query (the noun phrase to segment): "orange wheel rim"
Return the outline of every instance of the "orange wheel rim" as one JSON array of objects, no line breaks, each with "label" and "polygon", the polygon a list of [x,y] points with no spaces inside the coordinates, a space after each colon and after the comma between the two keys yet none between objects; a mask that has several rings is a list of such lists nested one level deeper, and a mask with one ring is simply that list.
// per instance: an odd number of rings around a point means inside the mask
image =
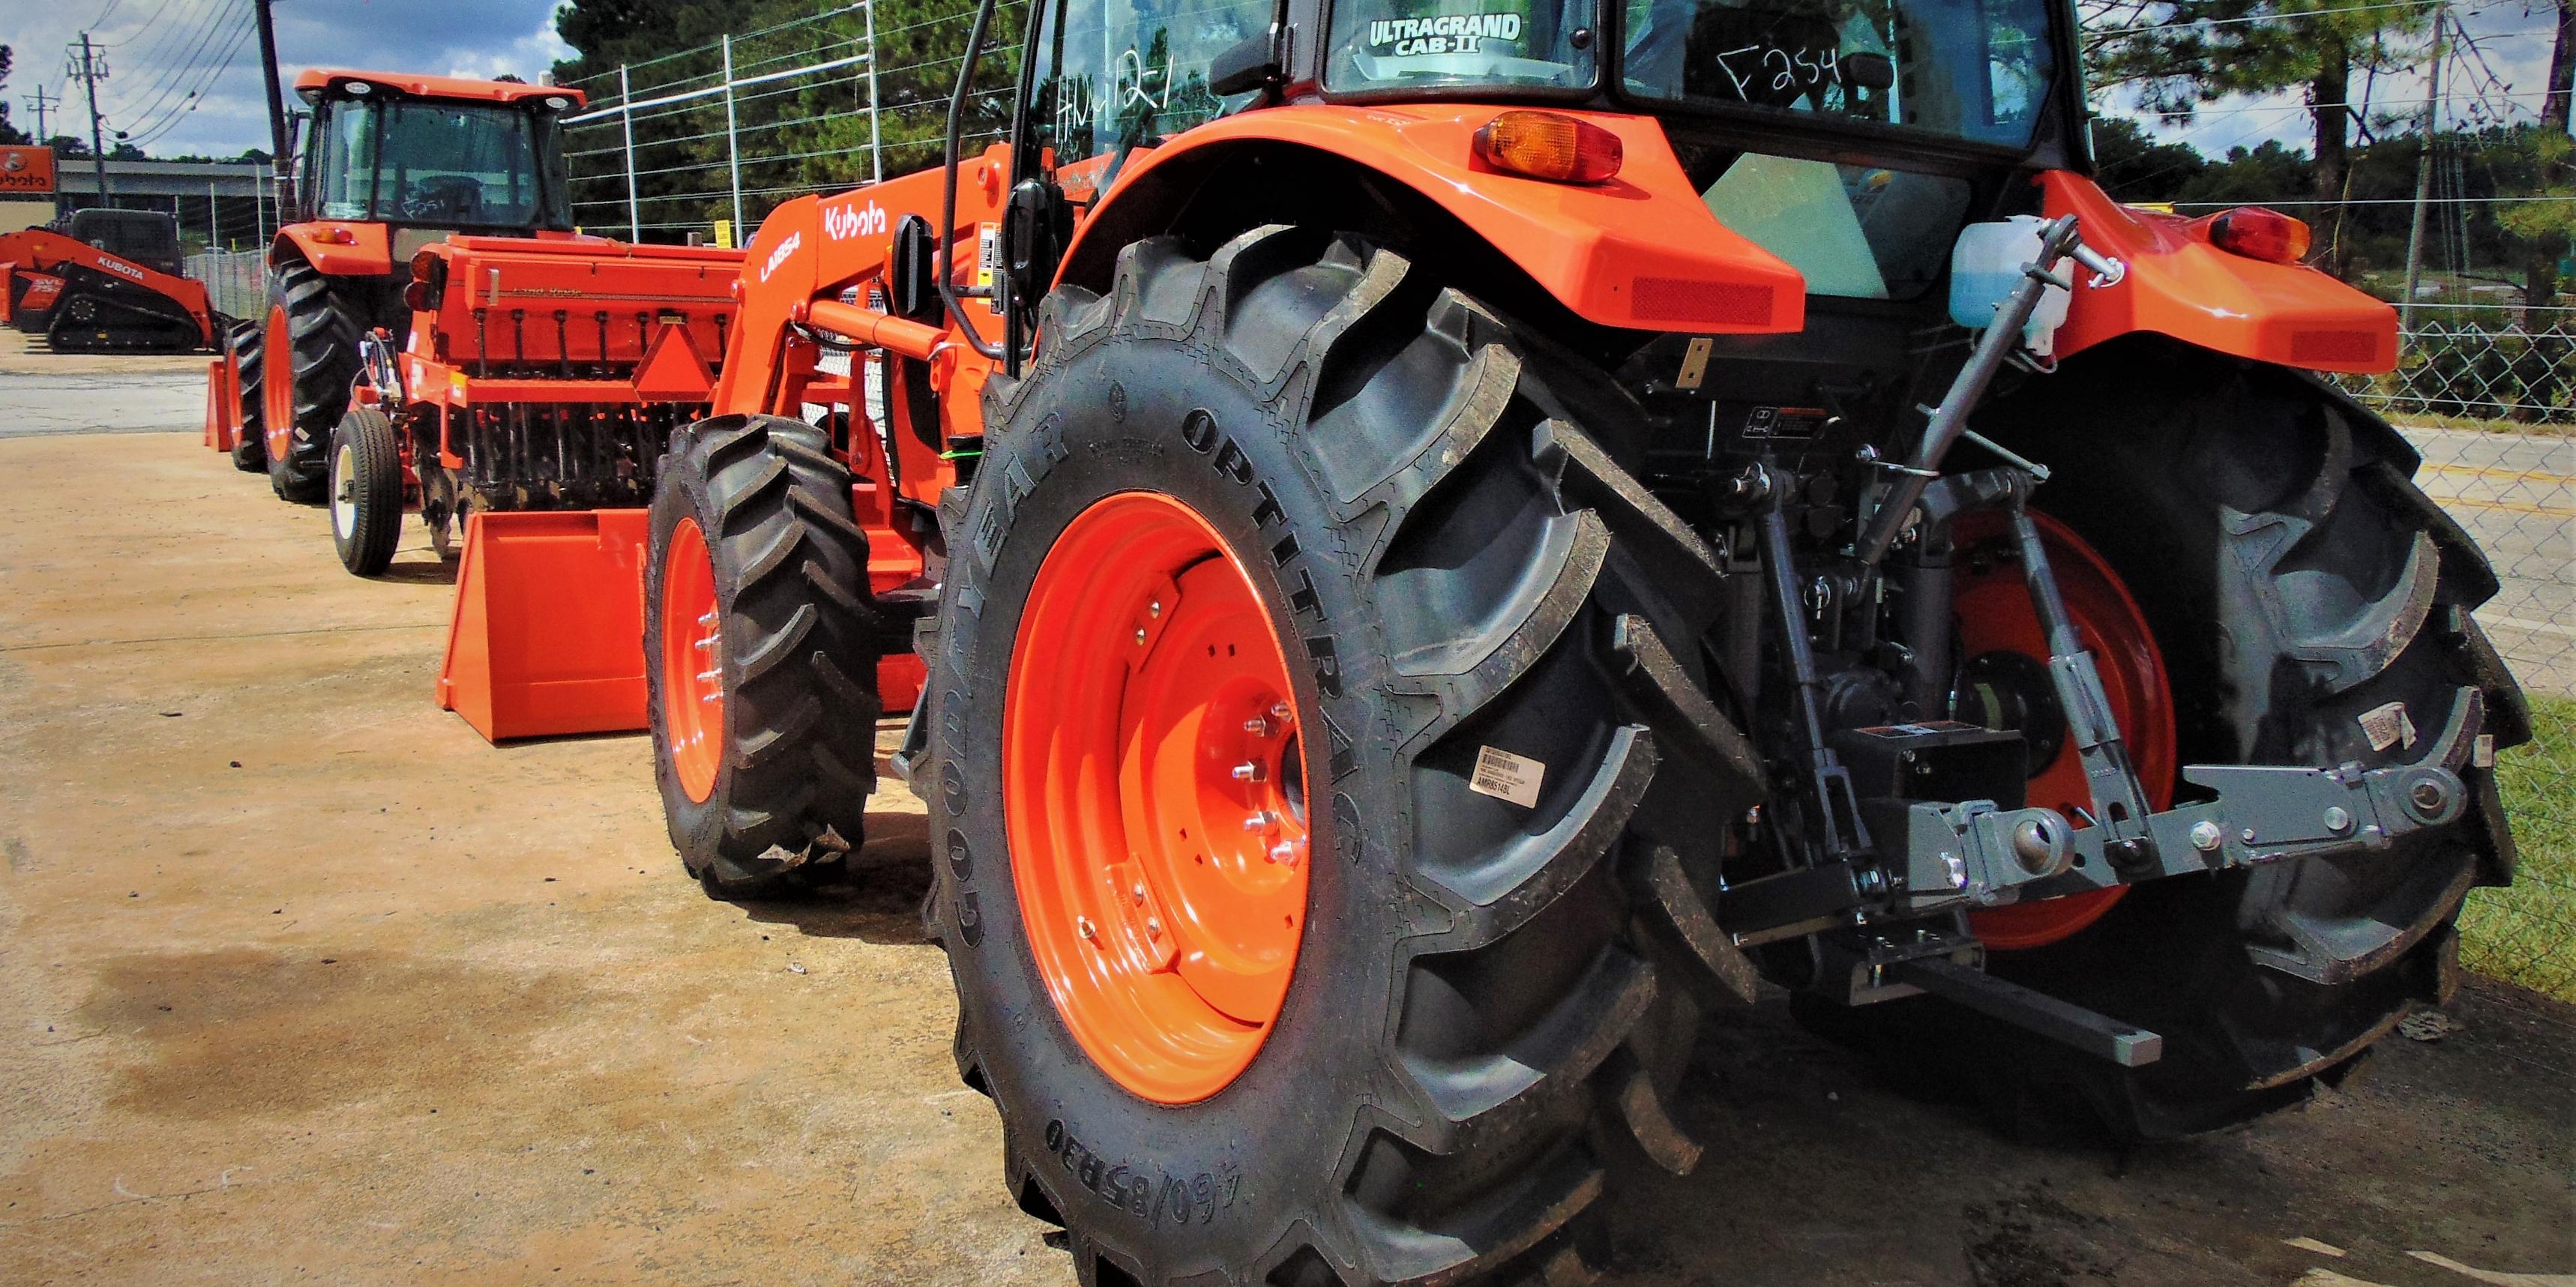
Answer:
[{"label": "orange wheel rim", "polygon": [[[2097,661],[2097,669],[2150,805],[2160,811],[2170,806],[2179,752],[2168,674],[2143,612],[2109,563],[2064,525],[2042,514],[2032,514],[2079,639]],[[1954,590],[1962,659],[1972,669],[1984,658],[1990,670],[2016,670],[2015,656],[2044,676],[2048,648],[2017,557],[2010,557],[2009,531],[2000,515],[1979,514],[1960,521],[1955,541],[1964,553],[1983,546],[1998,557],[1963,557]],[[2128,891],[2122,886],[1970,913],[1971,928],[1991,949],[2022,950],[2061,941],[2097,921]],[[2079,823],[2078,806],[2090,813],[2091,797],[2077,751],[2062,741],[2028,781],[2028,804],[2056,810]],[[2000,702],[1989,696],[1979,703],[1992,711]]]},{"label": "orange wheel rim", "polygon": [[1301,737],[1285,655],[1251,579],[1204,518],[1162,493],[1125,492],[1098,501],[1074,519],[1041,564],[1015,638],[1006,695],[1002,753],[1003,801],[1013,876],[1032,954],[1055,1008],[1087,1055],[1124,1088],[1151,1102],[1198,1102],[1222,1090],[1250,1063],[1278,1019],[1306,925],[1309,853]]},{"label": "orange wheel rim", "polygon": [[274,307],[269,311],[264,330],[260,388],[263,418],[263,433],[269,450],[273,456],[287,451],[294,425],[292,340],[284,308]]},{"label": "orange wheel rim", "polygon": [[721,761],[724,720],[721,637],[711,557],[696,519],[683,517],[673,529],[665,559],[662,605],[663,677],[662,693],[664,724],[675,770],[685,795],[693,802],[704,803],[711,795]]}]

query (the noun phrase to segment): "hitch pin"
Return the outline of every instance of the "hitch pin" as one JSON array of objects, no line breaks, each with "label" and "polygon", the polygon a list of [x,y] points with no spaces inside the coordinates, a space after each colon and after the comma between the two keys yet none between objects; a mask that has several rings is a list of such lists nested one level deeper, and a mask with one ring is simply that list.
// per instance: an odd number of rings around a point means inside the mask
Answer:
[{"label": "hitch pin", "polygon": [[1961,436],[2004,460],[2009,464],[2030,474],[2039,482],[2046,482],[2052,473],[2047,466],[2028,459],[1971,429],[1962,428]]}]

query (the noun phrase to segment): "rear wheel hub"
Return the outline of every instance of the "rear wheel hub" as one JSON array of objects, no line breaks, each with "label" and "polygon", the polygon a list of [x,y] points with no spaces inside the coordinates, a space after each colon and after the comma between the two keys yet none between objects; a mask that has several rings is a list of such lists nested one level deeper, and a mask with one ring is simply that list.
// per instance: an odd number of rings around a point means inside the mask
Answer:
[{"label": "rear wheel hub", "polygon": [[1158,1103],[1191,1103],[1219,1092],[1249,1064],[1278,1018],[1306,925],[1309,852],[1299,716],[1282,647],[1251,580],[1204,518],[1162,493],[1126,492],[1098,501],[1075,518],[1043,561],[1013,643],[1001,763],[1012,868],[1033,956],[1059,1014],[1089,1057],[1128,1091]]},{"label": "rear wheel hub", "polygon": [[[2047,667],[2048,645],[2008,532],[2000,515],[1976,514],[1959,521],[1955,540],[1964,553],[1953,599],[1965,664],[1952,701],[1957,719],[2022,731],[2029,753],[2028,805],[2056,810],[2081,827],[2092,800],[2078,753],[2066,738],[2066,721]],[[2034,512],[2052,570],[2082,644],[2091,653],[2149,804],[2159,811],[2170,806],[2178,756],[2173,704],[2165,667],[2142,610],[2107,561],[2060,522]],[[2127,892],[2124,886],[1969,913],[1972,930],[1990,947],[2005,950],[2033,948],[2062,940],[2096,922]]]}]

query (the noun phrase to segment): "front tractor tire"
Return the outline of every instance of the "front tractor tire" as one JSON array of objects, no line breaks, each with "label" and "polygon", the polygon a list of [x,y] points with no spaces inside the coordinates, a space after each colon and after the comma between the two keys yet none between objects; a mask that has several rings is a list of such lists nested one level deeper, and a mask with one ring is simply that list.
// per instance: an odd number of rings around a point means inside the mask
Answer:
[{"label": "front tractor tire", "polygon": [[864,838],[865,806],[874,787],[878,660],[894,628],[869,589],[867,543],[850,510],[852,477],[820,430],[789,419],[733,414],[683,427],[662,459],[651,511],[645,653],[655,772],[672,841],[688,871],[716,898],[757,898],[836,875]]},{"label": "front tractor tire", "polygon": [[[2509,882],[2514,857],[2492,768],[2493,752],[2528,739],[2525,699],[2470,614],[2497,589],[2493,573],[2468,536],[2413,484],[2414,451],[2367,410],[2303,375],[2140,339],[2081,355],[1981,420],[1981,427],[2058,468],[2036,498],[2107,560],[2135,595],[2169,672],[2178,763],[2324,766],[2439,763],[2469,788],[2457,823],[2421,832],[2384,853],[2282,862],[2213,876],[2157,880],[2131,888],[2092,925],[2051,944],[1990,956],[1992,973],[2165,1035],[2164,1058],[2136,1070],[2113,1067],[1927,997],[1826,1017],[1828,1025],[1876,1050],[1908,1080],[1934,1074],[2016,1134],[2166,1138],[2225,1126],[2304,1100],[2315,1081],[2340,1078],[2412,1008],[2446,1003],[2458,977],[2453,923],[2471,886]],[[2081,453],[2064,447],[2081,424]]]},{"label": "front tractor tire", "polygon": [[[987,386],[989,438],[971,493],[948,509],[950,558],[929,688],[932,752],[915,779],[930,805],[937,885],[926,917],[948,954],[960,1001],[959,1071],[995,1100],[1006,1132],[1006,1181],[1024,1211],[1064,1226],[1083,1283],[1379,1284],[1581,1274],[1600,1259],[1603,1126],[1680,1171],[1699,1153],[1664,1110],[1706,994],[1682,943],[1707,912],[1657,837],[1744,807],[1759,789],[1731,729],[1683,722],[1621,646],[1670,662],[1654,640],[1662,597],[1633,560],[1642,545],[1695,540],[1575,425],[1504,324],[1387,248],[1272,226],[1241,235],[1203,261],[1169,238],[1127,247],[1110,297],[1064,286],[1043,304],[1040,354],[1024,378]],[[1670,578],[1711,566],[1699,547]]]},{"label": "front tractor tire", "polygon": [[360,367],[359,343],[364,329],[352,304],[341,299],[330,278],[301,260],[289,260],[271,271],[270,304],[262,334],[260,362],[256,382],[245,376],[245,397],[256,387],[268,474],[277,496],[292,503],[311,503],[325,499],[330,438],[350,404],[352,384]]},{"label": "front tractor tire", "polygon": [[399,544],[403,513],[403,475],[399,440],[390,418],[376,405],[353,405],[331,435],[327,494],[335,549],[346,570],[360,577],[380,576],[389,566]]}]

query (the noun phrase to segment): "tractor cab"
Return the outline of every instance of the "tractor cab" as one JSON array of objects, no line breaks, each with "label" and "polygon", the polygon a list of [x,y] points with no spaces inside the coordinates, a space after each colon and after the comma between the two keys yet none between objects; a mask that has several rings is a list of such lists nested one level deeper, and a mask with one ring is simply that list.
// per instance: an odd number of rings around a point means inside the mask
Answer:
[{"label": "tractor cab", "polygon": [[561,116],[584,102],[580,92],[551,86],[314,68],[299,76],[296,88],[313,116],[302,150],[299,192],[304,219],[391,225],[400,242],[413,242],[399,230],[523,235],[573,230],[560,134]]}]

